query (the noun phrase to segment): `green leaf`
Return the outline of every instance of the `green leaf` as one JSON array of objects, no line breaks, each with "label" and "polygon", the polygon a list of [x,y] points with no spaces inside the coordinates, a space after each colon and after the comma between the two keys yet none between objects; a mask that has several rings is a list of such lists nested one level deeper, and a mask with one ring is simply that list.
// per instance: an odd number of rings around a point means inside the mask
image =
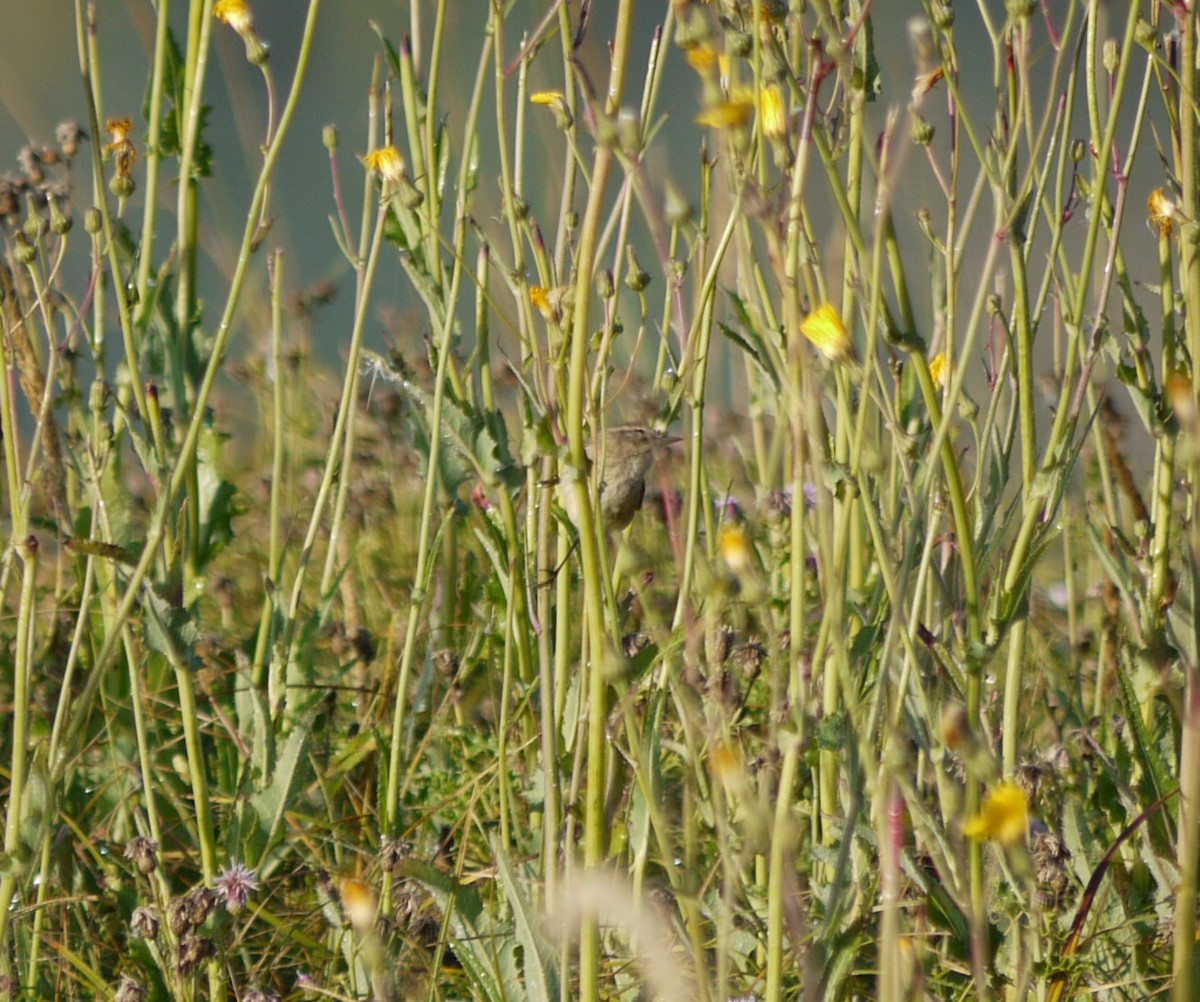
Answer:
[{"label": "green leaf", "polygon": [[232,483],[222,478],[216,467],[216,459],[220,444],[227,437],[208,424],[203,430],[197,448],[197,475],[200,511],[199,569],[206,568],[234,537],[233,518],[242,511],[235,503],[236,491]]},{"label": "green leaf", "polygon": [[[173,31],[168,29],[164,58],[163,91],[163,116],[160,123],[159,144],[160,157],[179,157],[182,152],[182,131],[180,124],[181,109],[186,109],[184,90],[185,67],[182,54]],[[196,145],[193,156],[193,177],[207,177],[211,175],[213,156],[212,149],[203,138],[211,112],[211,106],[202,103],[199,110],[199,122]],[[148,122],[150,118],[150,91],[148,86],[143,109],[143,117]]]},{"label": "green leaf", "polygon": [[538,922],[527,896],[517,879],[510,860],[497,836],[491,838],[492,853],[496,863],[500,884],[515,920],[517,938],[523,948],[525,997],[535,1002],[551,1002],[558,999],[560,979],[555,950],[538,929]]},{"label": "green leaf", "polygon": [[172,604],[152,585],[147,585],[143,590],[143,602],[149,613],[145,619],[145,638],[148,646],[169,660],[180,655],[188,663],[194,666],[197,660],[193,651],[202,634],[193,616],[186,610]]},{"label": "green leaf", "polygon": [[280,839],[286,810],[291,807],[309,772],[307,753],[313,718],[311,713],[296,726],[289,736],[278,758],[275,768],[264,784],[250,799],[250,805],[257,817],[258,824],[252,844],[243,844],[240,848],[247,865],[254,869],[260,868],[264,858]]}]

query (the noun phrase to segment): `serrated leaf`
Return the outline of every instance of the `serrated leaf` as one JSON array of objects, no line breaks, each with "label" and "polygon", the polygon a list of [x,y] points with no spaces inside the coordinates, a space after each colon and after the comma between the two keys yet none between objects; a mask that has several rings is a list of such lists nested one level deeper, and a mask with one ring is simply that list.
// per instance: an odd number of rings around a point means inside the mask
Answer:
[{"label": "serrated leaf", "polygon": [[149,613],[145,620],[145,636],[147,645],[171,661],[176,654],[190,662],[195,662],[194,649],[202,634],[194,619],[188,611],[172,604],[150,584],[143,588],[143,604]]},{"label": "serrated leaf", "polygon": [[266,854],[279,839],[287,809],[292,806],[296,793],[302,786],[308,771],[307,751],[314,715],[309,714],[290,733],[271,773],[257,792],[250,797],[250,804],[257,816],[259,824],[254,846],[242,846],[246,864],[253,869],[258,868]]},{"label": "serrated leaf", "polygon": [[523,948],[525,996],[535,1002],[550,1002],[559,998],[560,979],[555,950],[538,929],[535,915],[528,899],[517,879],[510,860],[498,837],[492,836],[491,845],[501,887],[514,918],[517,938]]}]

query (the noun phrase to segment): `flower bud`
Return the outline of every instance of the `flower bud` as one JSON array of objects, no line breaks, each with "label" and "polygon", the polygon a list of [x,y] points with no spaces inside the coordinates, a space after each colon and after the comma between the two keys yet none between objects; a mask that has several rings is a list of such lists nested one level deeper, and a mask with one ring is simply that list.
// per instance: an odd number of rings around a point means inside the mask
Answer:
[{"label": "flower bud", "polygon": [[633,291],[639,293],[645,290],[651,282],[651,276],[641,266],[631,245],[627,245],[627,271],[624,283]]}]

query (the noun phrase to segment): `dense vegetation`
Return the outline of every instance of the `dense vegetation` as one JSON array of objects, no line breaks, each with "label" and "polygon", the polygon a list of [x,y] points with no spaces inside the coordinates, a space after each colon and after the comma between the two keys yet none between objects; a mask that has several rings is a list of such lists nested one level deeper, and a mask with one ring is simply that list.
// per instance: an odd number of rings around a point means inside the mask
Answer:
[{"label": "dense vegetation", "polygon": [[[161,0],[142,115],[104,106],[96,11],[77,0],[81,122],[20,151],[21,174],[0,179],[3,505],[5,835],[0,876],[0,979],[18,998],[959,999],[1197,997],[1196,900],[1200,844],[1200,689],[1195,488],[1200,460],[1200,275],[1197,25],[1191,3],[912,3],[902,80],[882,74],[875,53],[881,4],[827,0],[671,0],[654,35],[638,30],[634,4],[413,1],[403,39],[381,32],[375,67],[346,67],[349,92],[370,98],[327,130],[330,221],[307,219],[302,238],[338,247],[349,271],[334,287],[296,288],[271,223],[288,202],[272,183],[321,30],[321,0],[309,0],[295,51],[268,47],[243,0],[192,0],[171,20]],[[237,233],[214,234],[203,207],[217,166],[241,153],[212,145],[206,90],[215,45],[234,31],[261,80],[258,172]],[[618,481],[622,423],[657,430],[644,503],[630,524],[604,494]],[[220,283],[205,284],[214,238],[238,249]],[[354,299],[349,331],[323,330],[335,291]],[[406,289],[380,287],[383,260],[401,262]],[[316,332],[337,343],[338,366],[310,350]]]}]

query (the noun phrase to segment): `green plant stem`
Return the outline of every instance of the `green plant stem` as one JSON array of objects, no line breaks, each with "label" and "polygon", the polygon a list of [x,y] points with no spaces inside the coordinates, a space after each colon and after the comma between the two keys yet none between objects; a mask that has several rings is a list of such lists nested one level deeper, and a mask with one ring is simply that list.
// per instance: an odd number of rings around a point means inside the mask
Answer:
[{"label": "green plant stem", "polygon": [[767,896],[767,957],[765,1002],[779,1002],[783,997],[783,963],[784,897],[794,872],[792,856],[795,842],[791,813],[792,797],[795,786],[801,748],[799,739],[789,737],[785,746],[775,801],[776,805],[770,843]]},{"label": "green plant stem", "polygon": [[[271,343],[273,378],[272,385],[272,466],[269,511],[267,578],[275,585],[279,584],[282,567],[282,512],[287,450],[286,421],[286,392],[282,329],[283,323],[283,295],[285,271],[283,252],[275,251],[272,257],[271,278]],[[271,590],[267,588],[264,598],[252,665],[251,681],[254,686],[261,689],[265,685],[274,606]]]},{"label": "green plant stem", "polygon": [[[591,306],[597,249],[606,192],[614,158],[610,147],[601,144],[596,150],[586,206],[576,254],[575,308],[568,359],[567,432],[570,460],[577,477],[569,488],[576,492],[585,613],[590,642],[585,658],[588,675],[587,787],[585,796],[584,861],[589,868],[599,867],[606,855],[604,792],[606,750],[608,631],[604,615],[604,584],[599,535],[588,489],[585,416],[591,402],[586,399]],[[593,112],[612,118],[620,107],[632,40],[634,0],[620,0],[612,48],[612,65],[604,108]],[[599,993],[600,953],[597,916],[589,914],[582,923],[580,950],[580,1002],[596,1002]],[[619,625],[612,622],[614,652],[619,646]]]},{"label": "green plant stem", "polygon": [[[100,141],[90,143],[96,204],[101,213],[102,225],[125,351],[125,362],[129,372],[129,383],[137,406],[138,414],[153,432],[157,460],[165,465],[166,457],[161,425],[151,421],[144,383],[139,372],[139,357],[134,336],[133,321],[128,299],[124,292],[126,286],[118,256],[118,246],[105,188]],[[75,0],[75,16],[80,65],[91,134],[95,137],[102,135],[96,92],[98,82],[92,60],[94,36],[93,11],[85,13],[84,0]]]},{"label": "green plant stem", "polygon": [[[1172,999],[1179,1002],[1195,998],[1196,911],[1200,861],[1200,666],[1187,662],[1184,680],[1184,708],[1181,739],[1178,866],[1179,878],[1175,907]],[[1198,48],[1195,11],[1182,17],[1179,59],[1179,168],[1177,173],[1182,189],[1182,210],[1185,220],[1181,243],[1181,258],[1186,340],[1193,363],[1191,377],[1192,406],[1200,405],[1200,377],[1195,366],[1200,356],[1200,248],[1197,241],[1197,221],[1200,210],[1200,160],[1195,109],[1200,98],[1200,79],[1196,67]],[[1194,595],[1197,584],[1196,563],[1200,548],[1194,510],[1188,513],[1192,523],[1191,558],[1187,563]],[[1200,462],[1193,453],[1188,467],[1189,480],[1194,484],[1200,476]]]},{"label": "green plant stem", "polygon": [[155,236],[159,204],[159,181],[162,164],[161,138],[164,81],[166,74],[166,55],[170,37],[169,31],[172,0],[157,0],[154,58],[150,76],[150,92],[147,109],[146,169],[142,232],[138,245],[139,253],[136,286],[137,300],[144,315],[138,318],[139,327],[147,323],[152,304],[150,293],[150,281],[154,258]]},{"label": "green plant stem", "polygon": [[[1153,535],[1150,548],[1151,575],[1147,601],[1148,611],[1158,632],[1163,627],[1165,607],[1168,603],[1168,595],[1173,600],[1172,572],[1170,564],[1173,522],[1173,499],[1176,471],[1176,441],[1174,429],[1160,428],[1154,484],[1153,513]],[[1176,332],[1174,302],[1175,295],[1174,264],[1171,248],[1171,232],[1160,232],[1158,243],[1159,253],[1160,296],[1163,320],[1163,345],[1161,357],[1161,369],[1164,380],[1173,376],[1176,366]]]}]

